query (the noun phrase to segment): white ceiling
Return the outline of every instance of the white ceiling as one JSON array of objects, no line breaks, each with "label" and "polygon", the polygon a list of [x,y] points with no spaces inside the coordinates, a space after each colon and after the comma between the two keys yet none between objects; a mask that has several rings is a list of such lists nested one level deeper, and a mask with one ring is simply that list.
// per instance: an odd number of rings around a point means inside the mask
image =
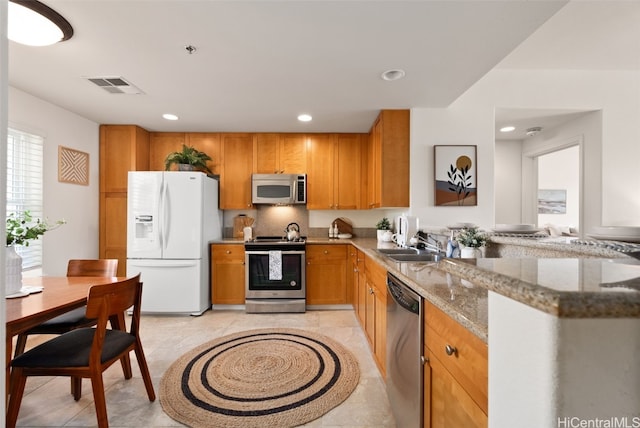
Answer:
[{"label": "white ceiling", "polygon": [[[591,70],[640,70],[640,1],[610,1],[574,0],[559,11],[533,34],[497,65],[497,68],[514,69],[568,69]],[[565,124],[589,112],[577,110],[539,109],[506,109],[497,107],[495,114],[495,140],[522,140],[527,138],[526,129],[533,127],[541,127],[547,131]],[[516,126],[516,130],[509,133],[501,133],[498,129],[508,125]]]},{"label": "white ceiling", "polygon": [[[640,2],[574,1],[565,6],[565,0],[535,1],[431,0],[393,1],[318,0],[314,1],[128,0],[43,0],[64,16],[76,30],[73,39],[50,47],[28,47],[9,42],[9,84],[99,123],[134,123],[153,131],[367,132],[378,111],[383,108],[446,107],[493,67],[521,68],[640,68]],[[144,91],[144,95],[109,94],[84,79],[97,76],[121,76]],[[389,83],[379,77],[384,70],[404,68],[406,78]],[[312,123],[300,124],[295,117],[304,111],[314,116]],[[163,120],[160,114],[170,112],[181,117],[176,123]],[[189,55],[184,46],[195,45],[196,52]]]}]

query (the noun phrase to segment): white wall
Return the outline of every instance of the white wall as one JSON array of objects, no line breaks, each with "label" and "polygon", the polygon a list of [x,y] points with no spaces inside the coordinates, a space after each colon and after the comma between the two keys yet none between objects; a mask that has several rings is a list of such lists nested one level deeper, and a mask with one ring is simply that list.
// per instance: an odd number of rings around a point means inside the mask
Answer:
[{"label": "white wall", "polygon": [[560,226],[571,226],[577,229],[580,220],[579,216],[580,210],[579,204],[580,194],[580,176],[579,172],[580,162],[579,163],[580,149],[579,145],[543,155],[538,158],[538,189],[548,189],[565,190],[565,212],[553,214],[538,213],[538,225],[543,226],[549,224]]},{"label": "white wall", "polygon": [[[40,135],[45,138],[44,157],[44,215],[52,221],[64,218],[68,222],[64,226],[43,236],[43,274],[54,275],[65,275],[68,258],[98,258],[99,218],[99,125],[50,103],[41,100],[15,88],[9,87],[8,106],[9,126]],[[58,182],[58,149],[59,145],[89,153],[89,185],[85,186]]]},{"label": "white wall", "polygon": [[521,188],[522,184],[521,175],[522,169],[521,165],[522,149],[522,142],[519,140],[511,140],[507,141],[496,141],[495,148],[495,174],[494,178],[496,199],[495,197],[495,224],[520,224],[522,221],[521,200]]},{"label": "white wall", "polygon": [[[591,203],[585,203],[584,219],[600,217],[603,225],[640,225],[640,192],[629,190],[640,188],[640,178],[630,160],[640,158],[640,128],[636,119],[640,116],[640,73],[632,71],[522,70],[495,69],[491,71],[446,109],[413,109],[411,137],[411,212],[420,217],[421,224],[444,225],[454,222],[472,221],[484,227],[491,227],[495,222],[494,210],[496,195],[494,184],[494,108],[542,108],[602,110],[602,154],[585,153],[585,168],[588,173],[601,169],[602,180],[597,182],[585,180],[584,193],[592,198]],[[478,207],[435,207],[433,203],[433,148],[434,144],[478,144]]]}]

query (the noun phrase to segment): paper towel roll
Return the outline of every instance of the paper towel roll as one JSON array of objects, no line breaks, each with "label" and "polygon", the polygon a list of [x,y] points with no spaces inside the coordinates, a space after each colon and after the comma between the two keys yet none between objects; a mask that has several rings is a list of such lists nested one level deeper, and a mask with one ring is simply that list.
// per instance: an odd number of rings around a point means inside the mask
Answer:
[{"label": "paper towel roll", "polygon": [[244,227],[243,230],[244,241],[250,241],[252,238],[252,228],[250,227]]}]

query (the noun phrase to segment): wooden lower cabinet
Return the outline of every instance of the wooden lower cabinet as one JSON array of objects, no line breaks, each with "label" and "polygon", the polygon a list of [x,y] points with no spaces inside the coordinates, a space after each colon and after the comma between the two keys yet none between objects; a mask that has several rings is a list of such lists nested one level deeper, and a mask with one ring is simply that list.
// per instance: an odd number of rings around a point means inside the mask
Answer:
[{"label": "wooden lower cabinet", "polygon": [[386,357],[387,289],[386,285],[387,273],[386,269],[373,260],[367,257],[365,260],[365,273],[367,286],[365,330],[369,339],[373,352],[375,361],[383,377],[386,378]]},{"label": "wooden lower cabinet", "polygon": [[211,247],[211,288],[212,304],[228,304],[241,305],[245,304],[245,253],[243,244],[213,244]]},{"label": "wooden lower cabinet", "polygon": [[424,404],[424,428],[431,428],[447,427],[454,428],[460,427],[471,428],[487,427],[488,421],[487,416],[466,391],[427,347],[425,354],[429,361],[424,368],[425,389]]},{"label": "wooden lower cabinet", "polygon": [[488,349],[486,344],[429,302],[425,302],[424,308],[425,318],[424,341],[426,362],[424,366],[424,428],[488,427]]},{"label": "wooden lower cabinet", "polygon": [[313,245],[306,245],[306,287],[307,305],[346,304],[350,303],[347,296],[347,250],[349,245],[341,244]]}]

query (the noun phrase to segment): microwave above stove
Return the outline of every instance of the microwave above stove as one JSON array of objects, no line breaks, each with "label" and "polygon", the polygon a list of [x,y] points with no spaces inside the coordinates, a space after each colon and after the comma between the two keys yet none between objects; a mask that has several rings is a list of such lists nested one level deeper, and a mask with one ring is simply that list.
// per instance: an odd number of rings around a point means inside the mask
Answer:
[{"label": "microwave above stove", "polygon": [[302,204],[306,204],[306,174],[252,174],[252,204],[259,204],[282,205]]}]

